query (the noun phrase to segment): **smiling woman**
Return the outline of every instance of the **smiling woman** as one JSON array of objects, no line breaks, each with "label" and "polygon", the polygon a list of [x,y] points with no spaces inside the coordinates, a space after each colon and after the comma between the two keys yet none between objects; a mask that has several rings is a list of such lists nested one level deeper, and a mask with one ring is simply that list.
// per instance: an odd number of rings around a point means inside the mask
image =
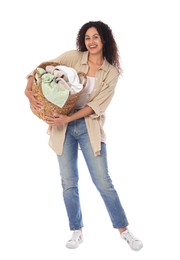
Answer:
[{"label": "smiling woman", "polygon": [[[66,247],[71,248],[77,248],[83,240],[83,232],[82,234],[83,223],[78,186],[78,171],[77,164],[79,148],[80,147],[93,182],[102,197],[111,221],[113,227],[119,231],[122,238],[127,241],[132,250],[140,250],[143,246],[142,242],[133,235],[127,227],[129,224],[124,210],[121,204],[119,197],[109,174],[106,147],[106,136],[103,128],[105,117],[105,113],[114,95],[115,90],[121,70],[117,45],[109,26],[101,21],[90,21],[82,26],[78,33],[76,42],[77,50],[68,51],[62,54],[52,61],[74,69],[76,72],[81,71],[87,75],[87,83],[83,90],[82,95],[80,95],[80,102],[76,104],[74,110],[67,115],[64,115],[56,113],[51,116],[45,115],[44,120],[49,126],[49,131],[50,137],[49,144],[56,154],[58,159],[62,184],[64,202],[66,208],[69,221],[69,226],[73,233],[71,239],[66,243]],[[25,93],[29,100],[32,107],[38,110],[43,108],[42,104],[37,98],[37,94],[32,88],[32,74],[29,75]]]}]

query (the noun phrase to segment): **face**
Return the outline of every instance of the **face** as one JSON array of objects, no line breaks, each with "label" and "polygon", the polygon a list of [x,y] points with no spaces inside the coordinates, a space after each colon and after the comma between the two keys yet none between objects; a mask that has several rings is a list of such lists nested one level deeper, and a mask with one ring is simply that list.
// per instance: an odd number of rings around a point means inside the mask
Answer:
[{"label": "face", "polygon": [[86,47],[89,52],[89,53],[94,54],[102,53],[103,51],[103,44],[99,34],[96,28],[94,27],[92,27],[88,29],[85,34],[85,43]]}]

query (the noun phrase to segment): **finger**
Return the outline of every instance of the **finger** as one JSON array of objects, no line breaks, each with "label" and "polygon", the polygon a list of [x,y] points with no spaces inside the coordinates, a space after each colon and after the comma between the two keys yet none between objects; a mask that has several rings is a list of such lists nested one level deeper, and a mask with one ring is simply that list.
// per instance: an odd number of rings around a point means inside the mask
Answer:
[{"label": "finger", "polygon": [[54,118],[55,117],[45,115],[45,117],[44,118],[48,120],[53,120]]},{"label": "finger", "polygon": [[53,115],[54,118],[59,118],[61,116],[59,114],[55,113]]},{"label": "finger", "polygon": [[43,107],[43,106],[42,102],[38,101],[35,99],[34,102],[35,105],[39,107]]}]

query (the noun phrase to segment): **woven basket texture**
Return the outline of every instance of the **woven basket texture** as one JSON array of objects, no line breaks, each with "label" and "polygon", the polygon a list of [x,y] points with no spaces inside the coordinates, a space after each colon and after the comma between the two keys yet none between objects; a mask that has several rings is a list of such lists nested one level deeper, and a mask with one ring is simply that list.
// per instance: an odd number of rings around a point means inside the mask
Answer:
[{"label": "woven basket texture", "polygon": [[35,69],[33,73],[34,79],[33,81],[32,90],[37,92],[37,99],[43,104],[43,108],[38,110],[36,110],[31,107],[31,111],[38,117],[41,119],[44,119],[45,115],[47,116],[51,116],[55,113],[63,115],[67,115],[73,110],[78,99],[81,94],[82,93],[87,81],[87,78],[85,73],[81,72],[77,73],[81,82],[82,82],[83,86],[82,90],[77,93],[69,95],[68,99],[62,108],[52,103],[46,99],[42,91],[42,81],[40,76],[39,81],[38,85],[37,82],[35,79],[35,75],[38,74],[37,68],[41,68],[45,69],[47,65],[55,66],[59,66],[60,64],[56,62],[45,62],[43,63],[42,63]]}]

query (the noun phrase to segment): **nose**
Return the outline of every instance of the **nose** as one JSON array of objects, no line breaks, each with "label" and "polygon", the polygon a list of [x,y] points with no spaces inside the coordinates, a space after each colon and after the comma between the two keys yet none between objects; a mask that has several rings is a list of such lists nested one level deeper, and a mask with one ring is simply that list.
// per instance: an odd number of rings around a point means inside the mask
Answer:
[{"label": "nose", "polygon": [[90,39],[90,43],[94,43],[94,38],[92,36]]}]

